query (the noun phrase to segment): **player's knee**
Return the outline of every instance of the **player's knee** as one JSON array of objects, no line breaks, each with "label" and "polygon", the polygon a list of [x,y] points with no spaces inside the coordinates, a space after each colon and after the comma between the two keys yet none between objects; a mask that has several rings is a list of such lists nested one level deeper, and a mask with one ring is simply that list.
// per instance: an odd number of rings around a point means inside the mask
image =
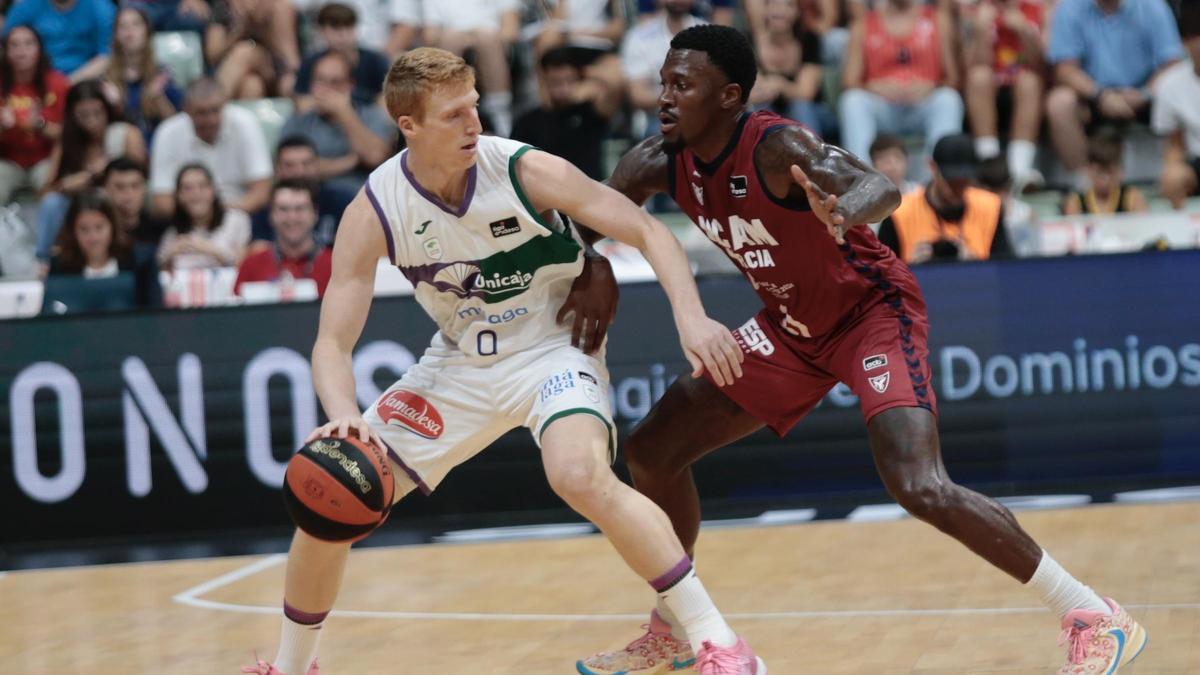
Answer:
[{"label": "player's knee", "polygon": [[610,468],[604,465],[593,456],[581,453],[573,461],[568,458],[564,461],[548,462],[546,468],[548,481],[556,494],[574,508],[584,507],[604,494],[607,482],[615,479]]},{"label": "player's knee", "polygon": [[893,495],[899,504],[914,517],[923,521],[936,523],[947,513],[952,503],[954,496],[953,484],[943,480],[934,479],[905,482],[893,490]]}]

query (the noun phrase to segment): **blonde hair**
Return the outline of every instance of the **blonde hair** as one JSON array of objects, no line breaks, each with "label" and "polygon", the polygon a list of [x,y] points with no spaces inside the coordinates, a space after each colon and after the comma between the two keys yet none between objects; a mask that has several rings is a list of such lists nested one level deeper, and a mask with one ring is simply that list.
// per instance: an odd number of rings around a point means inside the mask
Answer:
[{"label": "blonde hair", "polygon": [[430,91],[437,88],[459,86],[474,87],[475,72],[462,58],[442,49],[421,47],[403,54],[392,64],[384,83],[385,102],[390,116],[394,121],[403,115],[413,116],[419,119],[423,116],[425,104]]}]

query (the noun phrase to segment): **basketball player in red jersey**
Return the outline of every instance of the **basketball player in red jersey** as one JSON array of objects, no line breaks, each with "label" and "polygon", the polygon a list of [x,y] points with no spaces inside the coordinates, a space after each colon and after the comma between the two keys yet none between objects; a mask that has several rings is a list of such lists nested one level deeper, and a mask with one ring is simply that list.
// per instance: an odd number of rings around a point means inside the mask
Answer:
[{"label": "basketball player in red jersey", "polygon": [[[893,184],[848,152],[825,143],[795,123],[767,111],[749,113],[744,106],[756,74],[756,60],[747,40],[737,30],[708,24],[676,34],[661,71],[660,117],[662,135],[642,142],[623,157],[608,184],[638,203],[665,191],[743,273],[765,306],[733,333],[744,352],[743,378],[722,388],[709,379],[680,377],[637,427],[624,448],[636,487],[665,509],[690,555],[700,526],[700,503],[689,466],[701,457],[767,425],[781,435],[801,419],[841,380],[858,396],[876,466],[888,490],[909,513],[941,530],[1033,590],[1062,619],[1069,660],[1059,673],[1111,673],[1138,654],[1147,634],[1126,612],[1065,572],[1020,526],[1005,506],[950,481],[940,456],[935,399],[928,360],[926,308],[918,284],[908,268],[862,224],[879,221],[900,203]],[[654,673],[687,669],[692,654],[665,607],[653,611],[648,632],[624,649],[595,655],[576,664],[583,675]]]}]

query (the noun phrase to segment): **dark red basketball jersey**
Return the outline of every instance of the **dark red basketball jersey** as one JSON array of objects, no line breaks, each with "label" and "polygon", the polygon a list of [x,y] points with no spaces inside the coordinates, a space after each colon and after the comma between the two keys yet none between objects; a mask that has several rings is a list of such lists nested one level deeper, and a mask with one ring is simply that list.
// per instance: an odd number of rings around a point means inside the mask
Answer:
[{"label": "dark red basketball jersey", "polygon": [[908,269],[866,226],[855,227],[846,234],[844,246],[838,245],[804,199],[778,199],[769,193],[754,164],[754,149],[770,134],[798,123],[766,111],[743,114],[728,145],[711,164],[706,164],[687,149],[675,154],[668,166],[671,197],[701,230],[726,253],[756,290],[771,317],[787,332],[804,338],[828,334],[865,305],[880,300],[893,289],[920,297],[917,282]]}]

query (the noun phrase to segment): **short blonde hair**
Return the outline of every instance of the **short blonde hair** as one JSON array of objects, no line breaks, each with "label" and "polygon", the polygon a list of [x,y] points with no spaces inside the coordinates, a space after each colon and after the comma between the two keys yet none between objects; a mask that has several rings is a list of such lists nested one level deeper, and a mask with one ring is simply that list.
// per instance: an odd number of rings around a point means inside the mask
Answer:
[{"label": "short blonde hair", "polygon": [[475,72],[462,58],[442,49],[421,47],[403,54],[392,64],[384,83],[385,102],[390,116],[394,121],[405,114],[419,119],[423,116],[428,93],[437,88],[458,86],[475,87]]}]

